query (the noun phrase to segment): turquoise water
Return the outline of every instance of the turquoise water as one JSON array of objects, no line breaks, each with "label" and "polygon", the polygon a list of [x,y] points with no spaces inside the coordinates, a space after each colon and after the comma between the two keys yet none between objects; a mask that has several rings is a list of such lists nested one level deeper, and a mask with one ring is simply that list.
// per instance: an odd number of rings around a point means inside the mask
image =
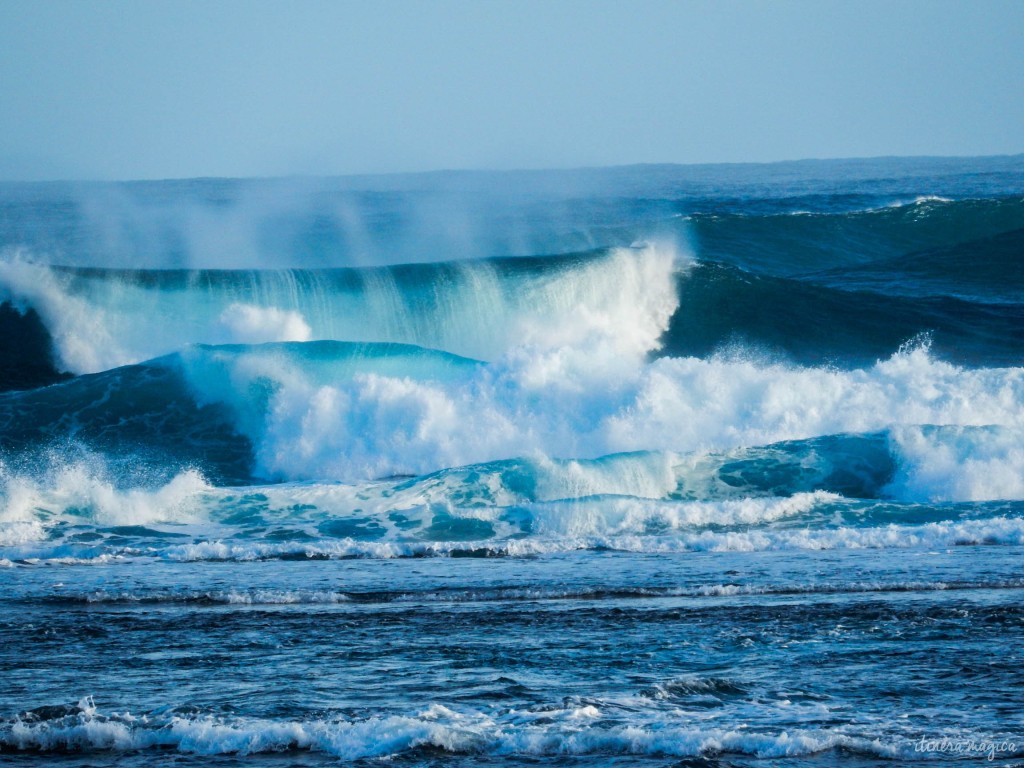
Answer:
[{"label": "turquoise water", "polygon": [[915,762],[1011,764],[1024,758],[1024,726],[1020,709],[1024,510],[1024,164],[1010,159],[898,160],[694,168],[659,166],[597,171],[316,180],[2,186],[0,194],[0,760],[15,765],[259,764],[543,765],[888,765]]}]

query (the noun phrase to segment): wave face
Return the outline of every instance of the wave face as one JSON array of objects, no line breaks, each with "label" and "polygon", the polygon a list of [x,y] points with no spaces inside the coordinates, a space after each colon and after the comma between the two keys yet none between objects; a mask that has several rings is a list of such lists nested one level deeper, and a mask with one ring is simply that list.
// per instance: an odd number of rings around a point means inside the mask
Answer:
[{"label": "wave face", "polygon": [[0,759],[144,765],[172,751],[176,762],[288,765],[385,758],[415,764],[638,762],[674,758],[712,764],[905,762],[952,753],[980,760],[1021,758],[1019,722],[992,723],[986,712],[1012,712],[1021,681],[1020,551],[1024,544],[1024,159],[916,159],[687,168],[666,166],[511,174],[446,174],[305,181],[205,180],[135,184],[0,185],[0,669],[15,670],[0,692]]},{"label": "wave face", "polygon": [[[932,351],[943,359],[974,366],[1017,364],[1024,353],[1024,339],[1019,331],[1024,325],[1024,304],[1015,300],[1020,295],[1010,268],[993,273],[985,299],[969,299],[956,295],[951,286],[960,267],[951,267],[948,272],[931,269],[915,285],[914,264],[909,258],[879,277],[866,268],[851,268],[795,278],[788,278],[747,272],[735,266],[718,263],[699,264],[680,283],[680,306],[665,337],[665,349],[675,355],[709,356],[729,345],[759,349],[774,356],[809,365],[864,366],[886,356],[908,339],[927,335]],[[1024,253],[1024,238],[1015,241],[1016,254]]]},{"label": "wave face", "polygon": [[641,354],[655,345],[676,304],[670,277],[674,268],[674,254],[651,247],[562,256],[338,270],[164,271],[51,268],[17,261],[0,263],[0,286],[9,305],[34,311],[49,329],[56,357],[67,371],[90,373],[167,354],[193,343],[252,343],[323,340],[364,341],[407,343],[492,360],[517,345],[578,346],[598,334],[624,354]]}]

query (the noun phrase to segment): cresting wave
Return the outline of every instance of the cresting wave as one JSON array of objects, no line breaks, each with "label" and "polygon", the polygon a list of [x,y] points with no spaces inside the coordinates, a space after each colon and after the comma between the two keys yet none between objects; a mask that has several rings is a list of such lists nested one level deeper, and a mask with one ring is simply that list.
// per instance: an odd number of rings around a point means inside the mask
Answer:
[{"label": "cresting wave", "polygon": [[554,461],[544,458],[509,460],[439,471],[422,477],[389,479],[351,485],[307,483],[217,489],[191,470],[156,488],[118,490],[111,480],[84,465],[55,464],[48,479],[19,475],[7,468],[0,475],[4,513],[0,521],[0,542],[8,562],[104,562],[112,558],[160,557],[170,560],[531,555],[589,549],[647,552],[736,551],[924,546],[942,548],[967,544],[1018,544],[1024,541],[1021,501],[990,501],[1022,498],[1022,433],[988,428],[908,428],[873,434],[839,435],[708,454],[640,453],[614,455],[595,460]]},{"label": "cresting wave", "polygon": [[170,468],[197,467],[220,481],[337,479],[352,483],[394,475],[417,475],[514,456],[594,457],[633,451],[703,452],[728,450],[820,436],[932,425],[975,428],[974,432],[942,432],[958,448],[921,449],[945,470],[963,461],[955,478],[905,478],[916,497],[967,500],[1020,497],[1020,432],[1024,427],[1024,368],[968,369],[936,361],[925,346],[911,347],[867,369],[849,371],[797,367],[742,357],[662,358],[640,364],[595,349],[562,348],[528,354],[516,352],[491,365],[411,346],[308,343],[247,347],[197,347],[169,357],[27,392],[0,394],[0,444],[9,454],[32,453],[34,447],[74,441],[112,456],[159,455]]},{"label": "cresting wave", "polygon": [[[841,507],[840,499],[886,499],[910,504],[1024,500],[1024,343],[1020,269],[1024,201],[1015,197],[958,201],[933,195],[851,212],[841,205],[806,215],[780,199],[763,212],[691,212],[662,242],[563,255],[341,269],[141,270],[50,266],[10,257],[0,260],[0,322],[25,343],[0,347],[16,370],[7,387],[52,381],[50,386],[0,393],[0,446],[9,541],[36,541],[39,522],[78,516],[115,526],[218,520],[218,486],[285,481],[288,501],[321,494],[310,506],[340,520],[335,539],[352,518],[353,553],[455,550],[440,533],[425,544],[371,535],[396,528],[388,514],[418,508],[417,530],[446,530],[436,510],[448,510],[455,542],[534,536],[540,530],[596,547],[628,537],[707,524],[764,523],[798,500]],[[662,243],[693,242],[701,262]],[[517,510],[518,522],[469,510]],[[584,524],[571,506],[592,510]],[[965,264],[982,264],[964,280]]]},{"label": "cresting wave", "polygon": [[157,357],[196,343],[210,344],[324,340],[409,343],[485,360],[499,359],[512,347],[586,346],[599,340],[618,354],[634,357],[655,348],[677,304],[671,274],[684,263],[674,250],[654,245],[563,256],[458,262],[359,269],[231,271],[140,271],[50,267],[18,260],[0,260],[0,300],[40,317],[53,342],[58,366],[77,374],[96,372]]},{"label": "cresting wave", "polygon": [[9,338],[33,336],[21,349],[0,342],[0,358],[18,360],[9,388],[57,381],[60,371],[94,372],[175,352],[186,345],[310,340],[385,341],[408,343],[490,361],[523,344],[580,346],[597,332],[624,354],[642,354],[660,347],[664,354],[708,356],[725,345],[746,344],[807,364],[864,365],[884,357],[909,338],[929,332],[941,357],[969,365],[1009,365],[1024,356],[1024,289],[1019,262],[1024,242],[1024,200],[945,200],[926,197],[894,208],[805,214],[692,214],[670,229],[651,225],[629,237],[657,237],[664,243],[687,243],[701,261],[696,269],[678,247],[612,248],[568,255],[445,261],[445,253],[435,263],[343,269],[139,270],[49,266],[26,260],[10,249],[0,261],[0,326]]}]

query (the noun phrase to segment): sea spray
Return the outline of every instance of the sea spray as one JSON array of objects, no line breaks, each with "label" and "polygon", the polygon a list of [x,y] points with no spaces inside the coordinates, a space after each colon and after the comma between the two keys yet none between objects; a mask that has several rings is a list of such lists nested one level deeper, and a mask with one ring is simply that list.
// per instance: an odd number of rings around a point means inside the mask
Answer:
[{"label": "sea spray", "polygon": [[440,765],[608,762],[632,766],[673,758],[758,765],[767,760],[855,765],[922,759],[923,749],[1019,759],[1024,727],[1014,706],[1024,681],[1020,556],[1024,542],[1024,313],[1020,261],[1024,216],[1023,158],[910,159],[687,168],[662,166],[507,174],[450,173],[353,179],[189,180],[127,184],[0,184],[0,397],[0,756],[9,762],[147,764],[166,754],[184,766],[213,762],[326,765],[365,757]]}]

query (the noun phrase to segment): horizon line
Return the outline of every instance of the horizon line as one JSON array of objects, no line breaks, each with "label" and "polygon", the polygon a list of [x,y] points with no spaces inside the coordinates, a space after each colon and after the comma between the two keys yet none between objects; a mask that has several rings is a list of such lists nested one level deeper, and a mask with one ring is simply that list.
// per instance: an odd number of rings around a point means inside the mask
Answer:
[{"label": "horizon line", "polygon": [[22,178],[0,179],[0,184],[136,184],[195,181],[271,181],[301,179],[320,180],[353,180],[357,179],[473,175],[558,174],[650,168],[710,168],[764,167],[788,165],[850,162],[861,163],[890,160],[947,161],[991,160],[1024,160],[1024,151],[1017,153],[1005,153],[974,155],[894,155],[849,156],[837,157],[808,157],[766,161],[654,162],[636,162],[599,165],[558,166],[515,168],[440,168],[424,170],[338,173],[287,173],[260,175],[222,176],[202,174],[198,175],[141,177],[131,178],[62,177],[43,179],[26,179]]}]

